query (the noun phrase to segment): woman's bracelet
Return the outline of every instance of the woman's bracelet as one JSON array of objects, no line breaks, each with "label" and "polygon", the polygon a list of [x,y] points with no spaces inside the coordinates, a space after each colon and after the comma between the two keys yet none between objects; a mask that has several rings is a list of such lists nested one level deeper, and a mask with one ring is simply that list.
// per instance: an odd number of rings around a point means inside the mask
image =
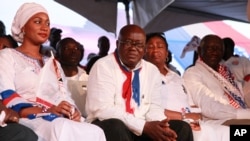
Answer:
[{"label": "woman's bracelet", "polygon": [[184,112],[182,112],[181,115],[182,120],[186,119],[186,113]]},{"label": "woman's bracelet", "polygon": [[48,110],[49,109],[44,106],[42,106],[41,109],[42,109],[42,113],[46,113]]}]

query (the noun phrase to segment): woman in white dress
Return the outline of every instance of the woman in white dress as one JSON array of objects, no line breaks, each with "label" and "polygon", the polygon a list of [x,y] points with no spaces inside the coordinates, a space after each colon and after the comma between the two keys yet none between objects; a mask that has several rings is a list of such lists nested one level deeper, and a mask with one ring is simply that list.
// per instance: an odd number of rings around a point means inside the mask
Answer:
[{"label": "woman in white dress", "polygon": [[160,71],[162,75],[162,89],[161,93],[162,97],[162,105],[165,110],[165,114],[168,118],[187,121],[193,129],[194,141],[229,141],[229,127],[216,124],[206,123],[202,120],[202,116],[200,112],[199,108],[192,108],[189,103],[192,103],[189,98],[185,88],[184,83],[181,77],[176,73],[167,68],[166,63],[166,59],[168,55],[168,44],[165,38],[164,33],[151,33],[147,35],[146,44],[146,52],[145,59],[157,66]]},{"label": "woman in white dress", "polygon": [[102,129],[92,124],[84,122],[79,111],[77,109],[73,100],[72,100],[67,88],[67,82],[62,72],[63,72],[59,64],[55,59],[44,57],[39,51],[40,47],[48,38],[50,31],[50,21],[46,9],[40,5],[35,3],[25,3],[18,9],[12,25],[12,34],[15,40],[16,40],[22,44],[16,49],[5,49],[0,51],[0,98],[6,106],[13,109],[18,112],[21,118],[19,122],[35,131],[39,138],[38,141],[78,141],[82,140],[95,141],[106,141],[105,136]]}]

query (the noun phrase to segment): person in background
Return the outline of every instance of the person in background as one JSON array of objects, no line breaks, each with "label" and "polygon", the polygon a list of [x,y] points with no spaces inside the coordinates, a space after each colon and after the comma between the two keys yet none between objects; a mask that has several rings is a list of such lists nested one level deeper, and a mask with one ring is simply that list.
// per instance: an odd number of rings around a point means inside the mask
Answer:
[{"label": "person in background", "polygon": [[89,53],[87,57],[87,61],[88,61],[93,57],[97,55],[96,53],[92,52],[90,53]]},{"label": "person in background", "polygon": [[235,55],[234,53],[235,43],[232,38],[228,37],[224,37],[226,38],[222,38],[224,44],[225,50],[224,51],[223,60],[227,61],[228,59],[234,56],[235,57],[239,57],[239,55]]},{"label": "person in background", "polygon": [[56,46],[57,42],[61,40],[61,36],[62,30],[54,27],[52,29],[51,27],[50,34],[48,39],[49,41],[49,45],[42,44],[40,48],[40,53],[44,55],[44,56],[51,57],[51,52],[52,52],[54,56],[56,52]]},{"label": "person in background", "polygon": [[6,35],[6,31],[4,23],[1,21],[0,22],[0,49],[6,48],[8,47],[12,48],[16,48],[18,45],[18,44],[13,38],[11,35]]},{"label": "person in background", "polygon": [[225,61],[224,63],[230,70],[233,73],[236,80],[236,81],[242,85],[244,94],[245,94],[245,100],[249,108],[250,106],[250,60],[247,58],[243,56],[235,55],[234,53],[235,43],[232,38],[228,37],[224,37],[223,40],[225,48],[223,59]]},{"label": "person in background", "polygon": [[0,49],[9,48],[14,48],[18,47],[18,43],[15,41],[11,35],[3,35],[1,36],[0,37]]},{"label": "person in background", "polygon": [[162,79],[162,87],[161,92],[162,106],[165,110],[165,114],[168,118],[172,119],[182,120],[188,122],[191,126],[193,133],[194,137],[194,141],[229,141],[229,127],[220,125],[212,124],[207,123],[202,120],[202,116],[199,108],[189,105],[190,98],[188,97],[188,93],[185,88],[184,82],[179,74],[168,68],[166,63],[166,59],[169,53],[167,40],[166,39],[164,33],[160,33],[156,32],[157,33],[151,33],[147,34],[146,45],[146,50],[145,59],[150,62],[157,66],[161,73]]},{"label": "person in background", "polygon": [[59,63],[52,57],[48,58],[42,55],[39,51],[42,44],[48,39],[50,31],[50,21],[47,10],[39,4],[32,2],[30,3],[23,3],[17,11],[13,21],[11,29],[13,37],[15,40],[21,43],[21,45],[15,49],[7,48],[0,51],[0,94],[5,106],[14,110],[19,113],[20,118],[19,123],[31,128],[38,136],[38,140],[47,141],[78,141],[84,139],[94,141],[105,141],[106,139],[102,129],[92,124],[84,122],[82,117],[75,105],[66,86],[67,82],[61,68]]},{"label": "person in background", "polygon": [[51,52],[52,52],[54,56],[56,52],[56,46],[57,42],[61,40],[62,37],[61,32],[62,34],[62,30],[54,27],[50,29],[49,41],[49,45],[42,44],[40,48],[40,53],[48,57],[51,57]]},{"label": "person in background", "polygon": [[104,131],[108,141],[143,141],[164,140],[192,141],[193,139],[191,128],[186,122],[178,120],[168,120],[164,114],[164,110],[161,106],[161,99],[160,95],[161,85],[161,78],[159,70],[152,64],[142,59],[145,52],[145,46],[146,36],[144,30],[140,27],[136,25],[127,25],[121,28],[116,45],[117,47],[115,52],[98,60],[93,66],[90,72],[87,86],[86,109],[88,121],[101,127]]},{"label": "person in background", "polygon": [[61,40],[57,43],[56,50],[56,57],[60,63],[68,81],[68,86],[71,93],[72,97],[83,116],[86,117],[85,107],[86,91],[86,83],[88,79],[88,75],[86,74],[85,70],[80,67],[79,66],[80,62],[84,56],[84,50],[83,45],[80,45],[77,41],[70,37],[66,37]]},{"label": "person in background", "polygon": [[108,52],[110,48],[110,43],[109,39],[105,36],[102,36],[98,38],[98,45],[97,45],[99,49],[99,50],[98,54],[90,58],[86,65],[86,71],[88,75],[94,63],[99,59],[109,54],[108,53]]},{"label": "person in background", "polygon": [[[192,98],[193,104],[201,108],[203,119],[212,122],[219,124],[233,124],[225,121],[232,119],[250,119],[250,110],[247,106],[244,100],[244,93],[242,93],[241,86],[237,84],[235,80],[233,75],[227,66],[224,65],[222,61],[224,53],[224,45],[223,40],[218,36],[213,34],[209,34],[203,37],[198,48],[198,53],[199,57],[196,62],[194,66],[191,67],[184,72],[183,77],[187,90]],[[250,121],[246,121],[245,124],[250,123]]]},{"label": "person in background", "polygon": [[59,43],[57,42],[61,40],[62,34],[61,36],[62,30],[61,29],[54,27],[52,28],[51,28],[49,37],[48,41],[49,39],[49,45],[55,49],[56,51],[56,44]]},{"label": "person in background", "polygon": [[0,19],[0,36],[5,35],[6,35],[6,29],[4,24]]}]

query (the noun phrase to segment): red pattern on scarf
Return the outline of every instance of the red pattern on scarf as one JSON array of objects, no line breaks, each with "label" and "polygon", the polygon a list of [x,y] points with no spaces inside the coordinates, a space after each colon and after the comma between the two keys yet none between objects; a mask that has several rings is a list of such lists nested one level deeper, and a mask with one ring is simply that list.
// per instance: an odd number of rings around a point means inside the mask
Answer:
[{"label": "red pattern on scarf", "polygon": [[42,105],[48,108],[52,107],[53,105],[53,104],[38,97],[36,97],[36,102],[37,102]]},{"label": "red pattern on scarf", "polygon": [[248,82],[250,79],[250,74],[249,74],[245,76],[244,79],[244,80]]},{"label": "red pattern on scarf", "polygon": [[124,69],[120,63],[119,59],[116,53],[114,53],[115,58],[117,62],[118,63],[120,68],[125,75],[126,75],[126,79],[123,83],[122,92],[122,97],[124,98],[126,107],[126,112],[130,113],[134,113],[134,109],[132,107],[131,109],[130,101],[131,103],[132,89],[132,83],[131,85],[132,79],[132,72],[126,71],[125,68]]},{"label": "red pattern on scarf", "polygon": [[229,94],[225,92],[224,94],[228,97],[230,105],[237,109],[240,108],[240,105],[236,102],[235,101]]},{"label": "red pattern on scarf", "polygon": [[123,70],[122,70],[124,74],[125,74],[127,78],[124,82],[123,85],[123,89],[122,96],[125,100],[126,108],[126,112],[130,113],[134,113],[133,107],[132,109],[130,105],[132,93],[132,84],[131,86],[132,78],[132,74],[131,72],[127,72]]},{"label": "red pattern on scarf", "polygon": [[[228,80],[227,78],[231,77],[233,76],[228,75],[227,71],[228,71],[226,67],[221,65],[220,64],[218,71],[224,78]],[[237,109],[238,108],[242,107],[230,96],[227,92],[223,93],[228,97],[230,105]],[[235,78],[230,78],[233,79]]]}]

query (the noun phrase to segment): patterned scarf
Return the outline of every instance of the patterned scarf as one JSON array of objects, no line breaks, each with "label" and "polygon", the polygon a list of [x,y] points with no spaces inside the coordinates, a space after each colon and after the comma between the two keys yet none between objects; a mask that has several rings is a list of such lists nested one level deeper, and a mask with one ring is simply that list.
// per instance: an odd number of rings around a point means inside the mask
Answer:
[{"label": "patterned scarf", "polygon": [[214,77],[218,79],[219,83],[220,82],[224,89],[225,93],[226,96],[228,97],[230,105],[234,107],[235,108],[245,108],[247,107],[245,102],[244,102],[242,97],[243,95],[240,90],[237,84],[235,83],[233,75],[230,71],[231,70],[228,70],[226,66],[222,65],[219,66],[218,73],[208,66],[207,66],[201,59],[197,61],[202,64],[210,73],[214,75]]},{"label": "patterned scarf", "polygon": [[[141,68],[138,69],[133,71],[133,72],[126,69],[126,67],[122,65],[119,59],[119,57],[117,51],[117,49],[114,54],[116,60],[119,65],[120,68],[125,75],[126,75],[127,79],[124,81],[123,86],[122,96],[125,100],[126,108],[126,112],[130,113],[134,113],[134,108],[132,108],[130,104],[131,104],[131,94],[133,98],[137,105],[138,107],[140,104],[140,86],[139,73]],[[132,81],[132,79],[133,73],[134,71],[134,77]],[[133,92],[133,96],[132,94]]]},{"label": "patterned scarf", "polygon": [[[245,103],[240,96],[236,95],[233,91],[230,91],[225,85],[225,89],[228,91],[224,93],[226,94],[226,95],[229,99],[231,105],[236,108],[243,107],[241,108],[246,108],[246,104]],[[235,83],[233,75],[227,68],[226,66],[222,65],[220,65],[218,71],[219,75],[220,74],[234,86],[237,90],[238,91],[240,92],[240,90],[237,84]]]}]

